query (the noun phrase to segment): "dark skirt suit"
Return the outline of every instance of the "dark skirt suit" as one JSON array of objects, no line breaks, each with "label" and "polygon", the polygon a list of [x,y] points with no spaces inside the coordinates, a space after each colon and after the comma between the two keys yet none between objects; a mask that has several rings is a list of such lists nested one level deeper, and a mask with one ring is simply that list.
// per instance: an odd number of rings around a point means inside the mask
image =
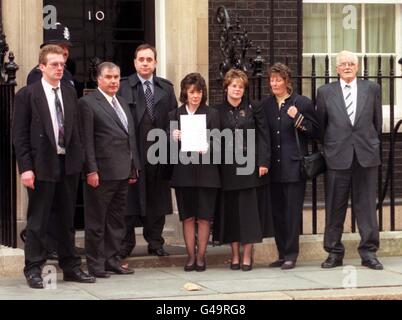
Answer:
[{"label": "dark skirt suit", "polygon": [[[235,143],[236,148],[240,148],[245,156],[247,152],[253,154],[255,163],[253,173],[246,175],[238,175],[237,169],[245,166],[238,163],[233,155],[233,164],[225,163],[224,154],[235,150],[229,140],[222,140],[222,153],[223,163],[221,167],[222,190],[220,194],[220,206],[214,224],[214,241],[221,243],[239,242],[243,244],[262,242],[262,238],[272,235],[272,227],[269,203],[268,174],[259,178],[259,166],[269,167],[270,152],[269,141],[269,135],[264,110],[259,106],[253,106],[244,100],[239,107],[235,108],[226,102],[215,107],[219,112],[221,125],[221,130],[229,129],[234,137],[235,130],[241,130],[244,138],[241,145]],[[247,145],[246,129],[254,129],[256,138],[252,146]]]},{"label": "dark skirt suit", "polygon": [[[192,163],[186,164],[180,163],[180,159],[176,158],[174,162],[171,157],[171,185],[175,190],[179,215],[181,221],[193,217],[206,220],[213,221],[218,195],[218,190],[221,186],[218,164],[213,164],[212,158],[213,150],[217,148],[218,142],[209,141],[209,155],[211,155],[209,164],[202,164],[202,156],[197,152],[186,152],[189,158],[191,154],[198,159],[198,164]],[[195,114],[206,114],[207,129],[219,129],[219,115],[216,110],[205,105],[201,105],[197,110]],[[169,113],[169,117],[170,121],[177,121],[179,131],[180,129],[180,115],[188,115],[185,105]],[[180,153],[181,146],[180,142],[171,141],[171,144],[176,143]]]},{"label": "dark skirt suit", "polygon": [[[301,152],[307,155],[308,147],[308,139],[317,137],[318,129],[314,107],[309,98],[295,94],[293,94],[279,107],[275,96],[270,96],[263,99],[261,103],[265,111],[270,131],[271,143],[271,157],[270,184],[272,211],[274,220],[275,238],[279,254],[279,259],[283,259],[287,261],[296,261],[299,253],[299,236],[300,228],[306,184],[306,180],[301,174],[300,168],[301,164],[295,136],[295,128],[297,128],[301,147]],[[287,113],[288,109],[293,105],[297,106],[298,112],[293,120]]]}]

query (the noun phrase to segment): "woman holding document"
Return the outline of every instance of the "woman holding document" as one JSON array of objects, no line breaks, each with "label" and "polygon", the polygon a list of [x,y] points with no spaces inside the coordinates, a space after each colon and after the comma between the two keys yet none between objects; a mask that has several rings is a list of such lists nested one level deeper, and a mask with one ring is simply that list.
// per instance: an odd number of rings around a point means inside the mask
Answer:
[{"label": "woman holding document", "polygon": [[[229,131],[232,138],[227,139],[225,133],[225,143],[222,142],[222,153],[225,158],[221,168],[222,191],[220,198],[220,207],[218,215],[214,223],[214,240],[223,243],[231,243],[232,255],[230,269],[235,270],[251,271],[253,261],[253,244],[260,242],[269,235],[272,225],[269,221],[270,211],[267,202],[268,191],[267,187],[268,181],[268,168],[270,160],[270,151],[269,135],[264,110],[250,103],[245,92],[248,85],[248,77],[243,71],[232,69],[226,73],[223,85],[226,95],[225,102],[215,107],[219,112],[220,124],[222,132]],[[240,246],[244,247],[241,260],[240,256]],[[241,135],[243,139],[239,139]]]},{"label": "woman holding document", "polygon": [[210,233],[210,224],[213,220],[220,181],[218,165],[213,164],[211,155],[215,147],[207,133],[207,129],[219,129],[219,113],[206,105],[207,95],[207,90],[205,81],[199,73],[189,73],[181,82],[180,101],[184,104],[176,110],[169,113],[172,128],[176,123],[176,129],[171,129],[172,140],[170,148],[178,147],[178,158],[171,162],[173,167],[172,172],[171,185],[175,190],[180,220],[183,222],[183,232],[188,256],[188,260],[184,267],[184,271],[206,271],[205,255]]}]

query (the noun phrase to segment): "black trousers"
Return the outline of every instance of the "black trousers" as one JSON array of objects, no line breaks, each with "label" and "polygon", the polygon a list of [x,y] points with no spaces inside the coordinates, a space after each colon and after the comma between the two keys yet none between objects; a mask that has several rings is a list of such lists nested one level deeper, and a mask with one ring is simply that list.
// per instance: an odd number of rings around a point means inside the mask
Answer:
[{"label": "black trousers", "polygon": [[[40,273],[43,266],[46,262],[47,257],[48,227],[52,213],[52,227],[53,225],[52,235],[57,241],[57,249],[59,256],[59,266],[63,271],[68,272],[81,265],[81,260],[75,251],[74,215],[79,174],[74,175],[62,175],[60,182],[35,181],[35,190],[28,189],[29,202],[28,206],[26,234],[25,251],[25,265],[24,272],[26,276],[35,273]],[[64,157],[60,156],[60,167],[64,169]]]},{"label": "black trousers", "polygon": [[341,241],[350,191],[352,190],[353,207],[361,239],[358,249],[360,255],[362,259],[368,259],[376,256],[376,252],[379,246],[379,231],[376,211],[377,179],[378,167],[374,167],[364,168],[360,166],[355,155],[351,168],[344,170],[327,170],[326,175],[326,221],[324,237],[324,249],[332,256],[336,258],[343,258],[345,249]]},{"label": "black trousers", "polygon": [[115,181],[100,181],[100,185],[96,188],[90,186],[84,181],[85,230],[85,244],[87,264],[89,272],[100,272],[105,271],[105,267],[113,267],[119,264],[118,255],[120,251],[122,241],[126,231],[124,219],[126,211],[128,184],[127,179]]},{"label": "black trousers", "polygon": [[299,252],[299,236],[301,228],[301,219],[303,211],[303,207],[306,185],[306,181],[301,182],[285,183],[278,183],[272,182],[270,187],[271,195],[272,211],[274,226],[274,230],[275,240],[279,255],[279,259],[283,259],[293,261],[297,260]]}]

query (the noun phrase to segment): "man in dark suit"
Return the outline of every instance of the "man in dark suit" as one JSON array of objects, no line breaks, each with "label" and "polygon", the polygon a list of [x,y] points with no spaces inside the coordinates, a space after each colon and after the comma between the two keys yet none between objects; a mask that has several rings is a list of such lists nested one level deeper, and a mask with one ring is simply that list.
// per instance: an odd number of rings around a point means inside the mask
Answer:
[{"label": "man in dark suit", "polygon": [[320,123],[321,135],[327,167],[326,180],[326,222],[324,238],[324,248],[329,254],[328,258],[322,264],[322,268],[331,268],[343,265],[344,247],[341,240],[350,191],[352,190],[352,207],[356,217],[361,240],[358,250],[362,260],[362,265],[372,269],[379,270],[384,268],[375,255],[379,245],[379,231],[376,210],[377,171],[380,164],[380,137],[382,129],[382,114],[381,89],[379,85],[370,81],[357,79],[358,65],[358,59],[355,54],[347,51],[342,51],[337,55],[336,62],[340,80],[320,87],[317,93],[317,110]]},{"label": "man in dark suit", "polygon": [[135,129],[128,105],[123,98],[116,96],[120,83],[120,67],[110,62],[104,62],[99,65],[97,75],[98,89],[79,100],[79,106],[82,114],[81,121],[85,151],[85,164],[86,182],[84,186],[85,224],[85,244],[88,269],[90,273],[96,277],[105,278],[110,277],[108,270],[118,274],[129,274],[135,271],[122,266],[118,256],[126,229],[124,219],[126,211],[128,185],[136,182],[140,166],[137,151],[135,135]]},{"label": "man in dark suit", "polygon": [[130,187],[128,201],[128,209],[126,221],[127,225],[127,233],[123,243],[121,255],[125,257],[129,255],[135,246],[135,235],[134,228],[139,219],[143,226],[143,235],[148,244],[148,253],[160,256],[170,255],[163,249],[164,240],[162,234],[165,222],[165,215],[173,212],[170,186],[165,174],[165,167],[160,164],[152,165],[147,159],[147,152],[152,143],[147,140],[148,132],[155,128],[166,130],[168,126],[168,113],[177,108],[177,102],[172,85],[169,81],[154,75],[157,62],[157,54],[156,49],[148,44],[143,44],[137,48],[134,57],[134,62],[136,73],[122,80],[120,94],[128,101],[136,126],[141,165],[144,170],[137,185]]},{"label": "man in dark suit", "polygon": [[46,261],[47,251],[47,238],[46,233],[51,212],[56,215],[53,236],[57,239],[59,258],[59,264],[64,273],[64,281],[88,282],[95,282],[95,278],[84,273],[80,268],[81,261],[75,250],[75,244],[73,221],[78,182],[83,163],[83,149],[79,133],[77,98],[74,89],[60,82],[62,77],[65,63],[62,50],[59,46],[49,45],[41,49],[39,57],[39,66],[43,76],[41,80],[29,86],[22,88],[16,95],[15,100],[13,124],[13,137],[17,161],[23,185],[27,187],[29,199],[27,217],[28,215],[25,249],[25,265],[24,272],[28,285],[32,288],[44,288],[41,270]]},{"label": "man in dark suit", "polygon": [[[63,55],[65,59],[66,63],[61,81],[64,84],[74,87],[74,83],[73,78],[71,74],[67,68],[67,63],[69,55],[69,51],[71,46],[70,37],[70,33],[68,28],[57,22],[54,29],[45,30],[44,35],[44,41],[39,48],[43,48],[45,45],[52,44],[59,46],[63,51]],[[48,226],[49,230],[47,236],[48,259],[56,260],[58,259],[57,252],[57,243],[56,239],[52,236],[53,224],[54,224],[53,220],[56,215],[51,215],[51,219]],[[41,80],[42,76],[42,72],[37,64],[30,72],[27,77],[26,83],[29,85]],[[21,237],[25,242],[26,234],[26,229],[21,231]]]}]

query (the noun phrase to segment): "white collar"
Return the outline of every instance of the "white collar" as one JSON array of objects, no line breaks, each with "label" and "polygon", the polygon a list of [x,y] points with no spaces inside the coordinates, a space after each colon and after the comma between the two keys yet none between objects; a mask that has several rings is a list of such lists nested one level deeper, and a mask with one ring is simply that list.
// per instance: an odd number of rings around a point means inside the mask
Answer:
[{"label": "white collar", "polygon": [[99,86],[98,89],[104,96],[111,105],[112,103],[113,98],[115,98],[117,101],[116,94],[115,96],[111,96],[106,93],[101,89],[100,88]]},{"label": "white collar", "polygon": [[353,79],[350,83],[346,83],[343,79],[340,79],[341,88],[344,89],[346,85],[349,85],[353,90],[357,85],[357,78]]},{"label": "white collar", "polygon": [[150,75],[152,76],[148,79],[145,79],[142,77],[137,73],[137,75],[143,85],[144,85],[145,82],[148,81],[152,84],[150,85],[153,85],[153,75]]},{"label": "white collar", "polygon": [[52,89],[55,88],[60,88],[60,80],[57,86],[55,87],[49,83],[42,77],[41,80],[43,86],[45,91],[52,92]]}]

